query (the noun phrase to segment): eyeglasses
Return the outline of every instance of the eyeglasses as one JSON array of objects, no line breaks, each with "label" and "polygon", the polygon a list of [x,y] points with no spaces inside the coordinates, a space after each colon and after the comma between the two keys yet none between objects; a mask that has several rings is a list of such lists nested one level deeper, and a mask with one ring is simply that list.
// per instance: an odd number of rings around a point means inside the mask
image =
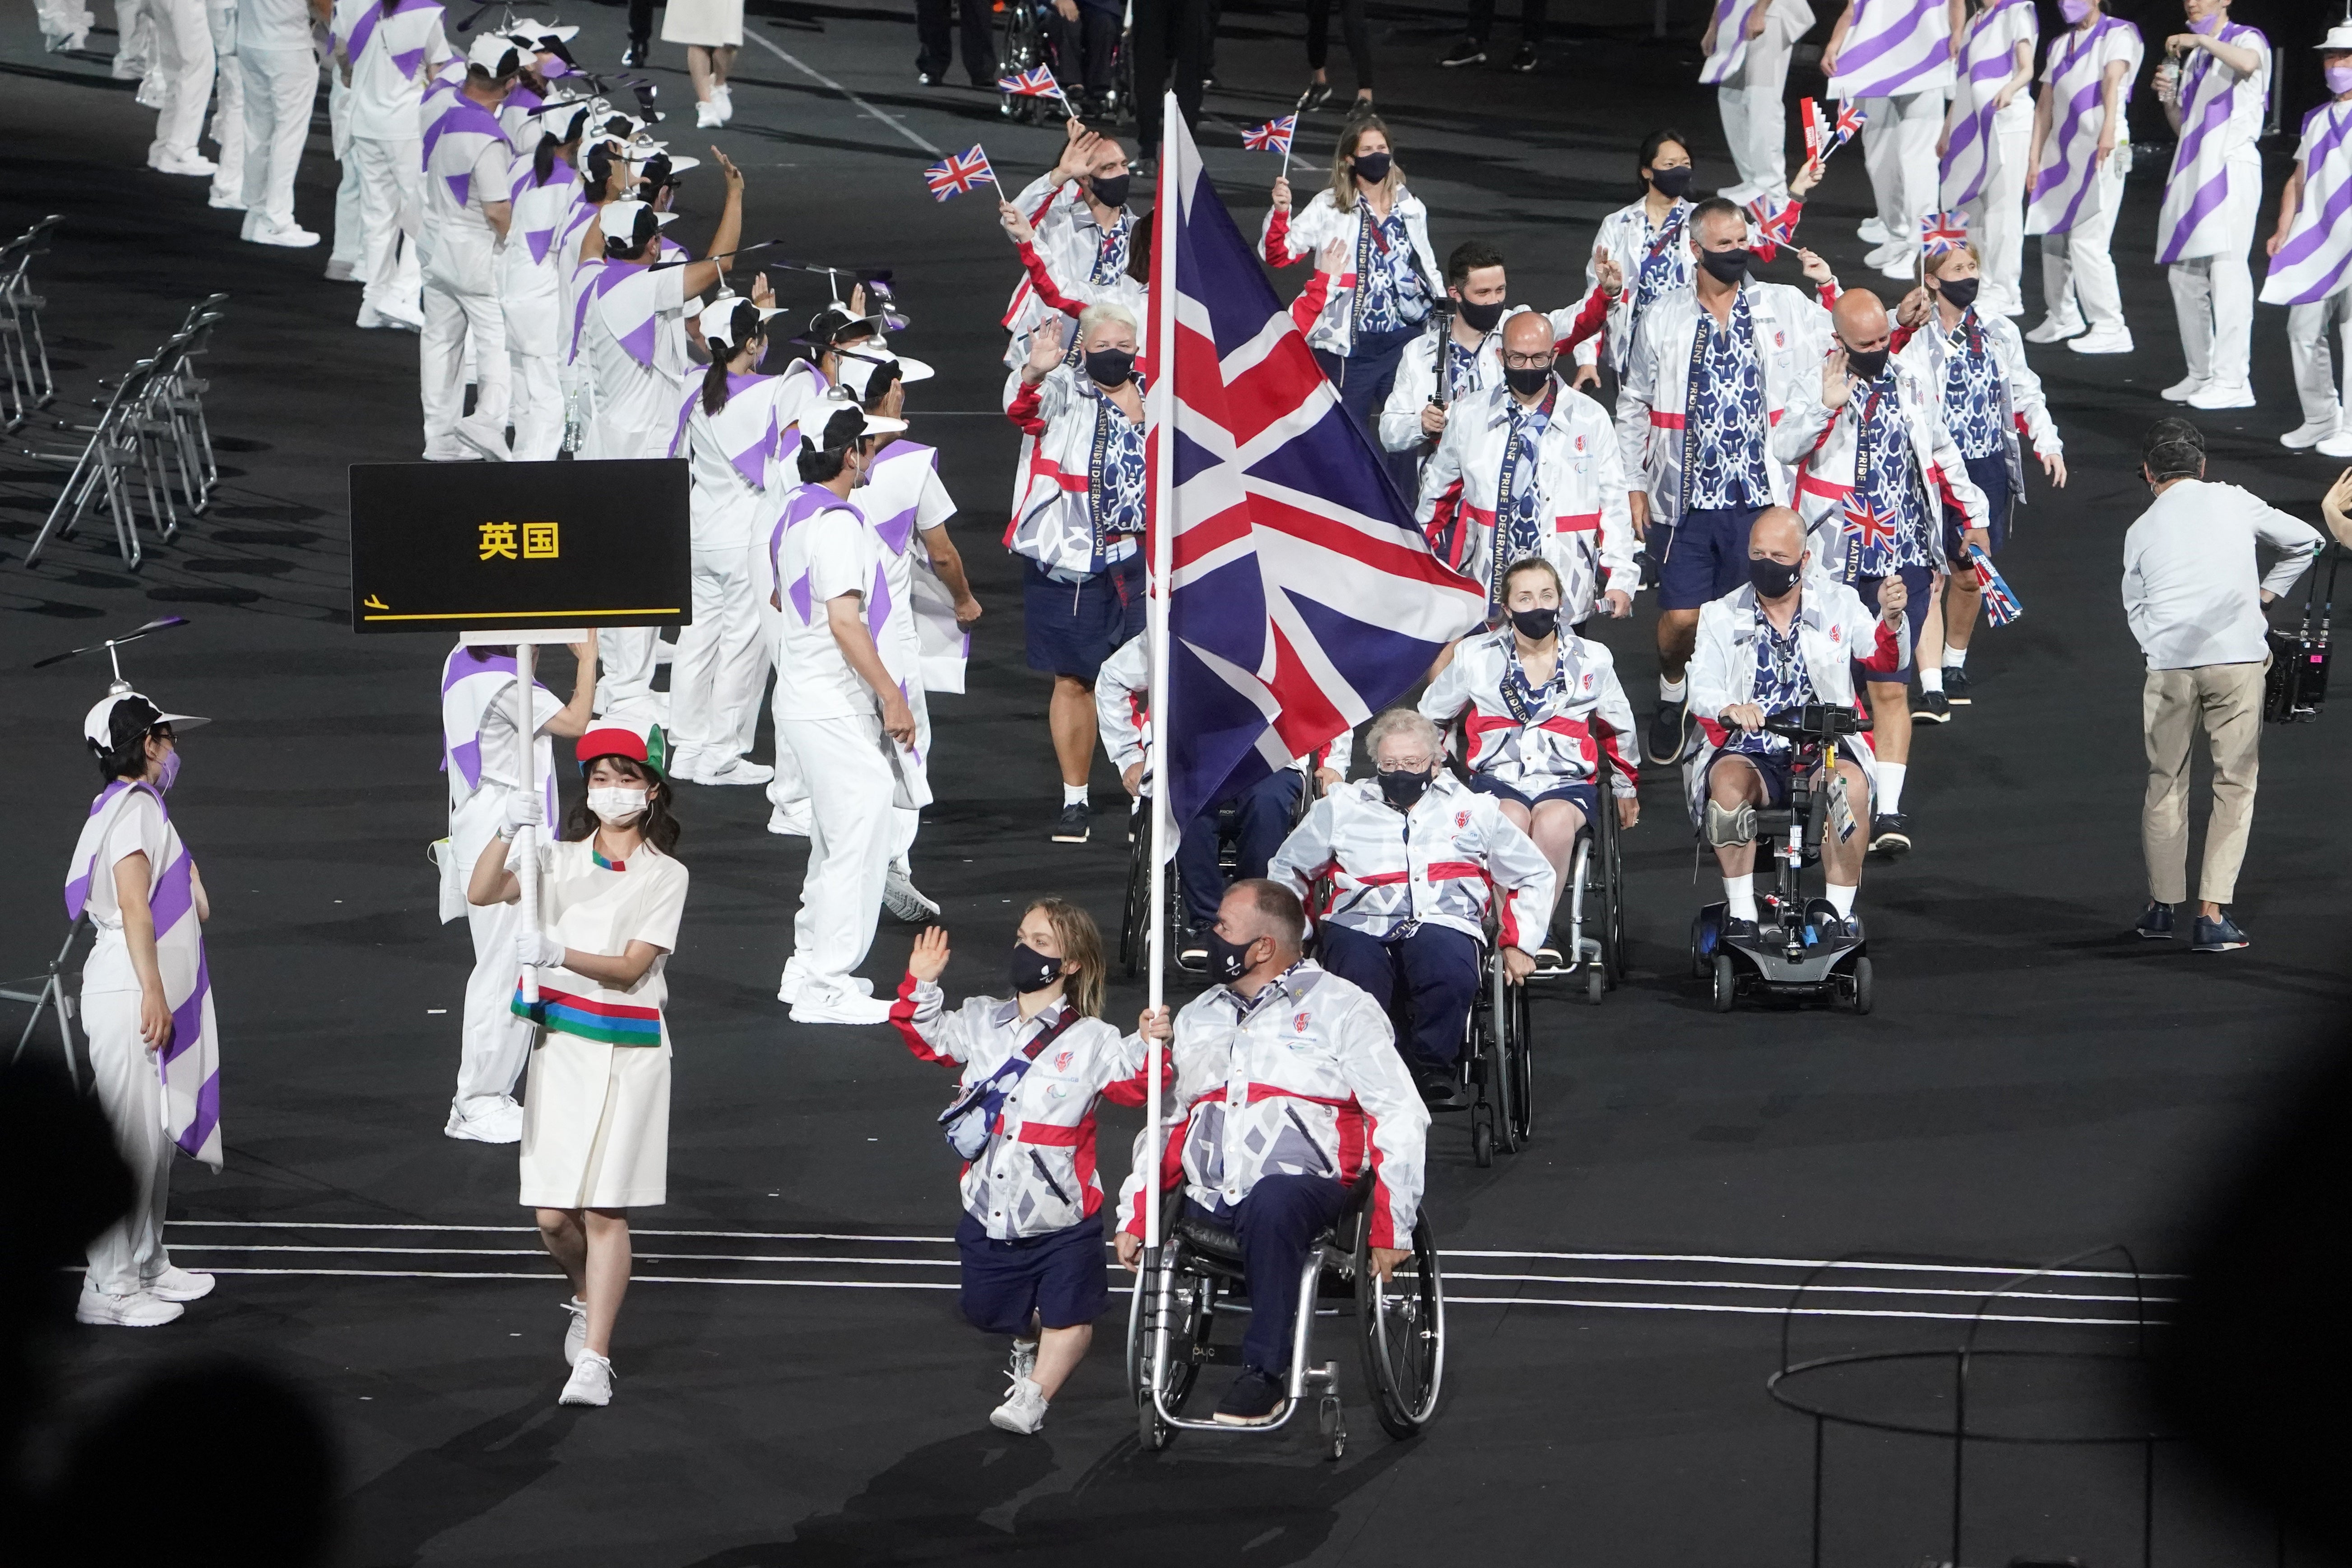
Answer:
[{"label": "eyeglasses", "polygon": [[1501,357],[1506,369],[1543,369],[1551,367],[1557,361],[1557,353],[1549,351],[1538,353],[1504,353]]},{"label": "eyeglasses", "polygon": [[1383,773],[1427,773],[1433,759],[1424,756],[1392,759],[1379,764],[1378,771]]}]

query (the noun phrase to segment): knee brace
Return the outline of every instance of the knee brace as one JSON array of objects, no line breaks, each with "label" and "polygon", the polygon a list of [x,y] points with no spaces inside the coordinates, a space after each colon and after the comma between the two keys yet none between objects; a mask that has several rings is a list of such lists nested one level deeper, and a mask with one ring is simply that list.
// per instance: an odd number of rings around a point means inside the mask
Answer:
[{"label": "knee brace", "polygon": [[1706,836],[1710,846],[1718,848],[1748,844],[1755,839],[1757,828],[1757,813],[1753,804],[1745,804],[1729,810],[1710,799],[1706,805]]}]

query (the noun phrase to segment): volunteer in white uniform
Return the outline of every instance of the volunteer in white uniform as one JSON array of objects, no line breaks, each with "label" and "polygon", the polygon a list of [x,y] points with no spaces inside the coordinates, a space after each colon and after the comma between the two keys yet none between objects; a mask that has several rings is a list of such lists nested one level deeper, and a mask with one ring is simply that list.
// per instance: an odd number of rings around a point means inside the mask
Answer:
[{"label": "volunteer in white uniform", "polygon": [[243,194],[245,131],[241,71],[236,59],[236,6],[234,0],[207,0],[206,15],[215,58],[214,103],[205,136],[216,144],[215,165],[211,180],[207,205],[214,209],[243,211]]},{"label": "volunteer in white uniform", "polygon": [[2039,25],[2033,0],[1974,0],[1958,67],[1959,82],[1937,149],[1940,170],[1939,206],[1961,213],[1982,260],[1984,287],[1981,309],[1989,314],[2021,316],[2021,246],[2027,160],[2034,115],[2032,89]]},{"label": "volunteer in white uniform", "polygon": [[312,39],[312,5],[323,16],[325,0],[237,0],[237,53],[246,120],[245,165],[242,196],[247,209],[240,237],[252,242],[291,247],[317,246],[320,237],[296,223],[293,185],[320,87],[320,62]]},{"label": "volunteer in white uniform", "polygon": [[1700,81],[1717,86],[1718,107],[1739,182],[1721,195],[1743,204],[1766,195],[1780,203],[1787,201],[1785,86],[1794,46],[1814,24],[1807,0],[1719,0],[1701,43],[1707,58]]},{"label": "volunteer in white uniform", "polygon": [[460,1060],[445,1134],[453,1139],[511,1144],[520,1136],[521,1112],[510,1093],[523,1068],[530,1040],[508,1009],[518,974],[515,912],[504,905],[473,906],[465,897],[467,879],[484,846],[507,825],[509,801],[519,793],[530,795],[547,815],[554,805],[551,736],[578,737],[587,730],[595,682],[595,646],[592,639],[572,647],[578,665],[572,700],[562,706],[545,687],[533,682],[533,762],[527,786],[520,776],[514,704],[517,667],[512,647],[457,647],[446,659],[441,685],[450,835],[442,851],[441,920],[467,918],[475,958],[462,1008]]},{"label": "volunteer in white uniform", "polygon": [[1955,82],[1955,41],[1964,16],[1963,0],[1847,0],[1820,59],[1831,99],[1855,102],[1865,117],[1863,131],[1864,158],[1878,207],[1876,226],[1864,225],[1863,237],[1877,244],[1864,262],[1889,277],[1909,277],[1922,242],[1922,219],[1937,204],[1939,184],[1935,148]]},{"label": "volunteer in white uniform", "polygon": [[206,720],[161,712],[152,701],[118,682],[116,690],[89,711],[83,731],[106,782],[81,832],[65,889],[68,919],[89,915],[97,935],[81,978],[79,1005],[93,1089],[132,1180],[130,1209],[91,1241],[75,1317],[85,1325],[146,1327],[170,1322],[214,1288],[214,1277],[173,1267],[163,1240],[173,1155],[180,1146],[220,1169],[216,1078],[210,1082],[211,1108],[176,1102],[182,1068],[216,1060],[214,1022],[198,927],[210,914],[204,885],[163,805],[179,767],[175,733]]},{"label": "volunteer in white uniform", "polygon": [[2249,382],[2254,293],[2248,259],[2258,218],[2263,178],[2258,142],[2266,115],[2273,56],[2261,31],[2229,21],[2229,0],[2185,0],[2191,30],[2170,37],[2153,84],[2158,99],[2179,139],[2158,217],[2157,260],[2167,268],[2189,374],[2162,395],[2207,410],[2253,406],[2256,402]]},{"label": "volunteer in white uniform", "polygon": [[[609,1404],[614,1379],[610,1338],[631,1269],[627,1210],[666,1202],[671,1052],[665,1016],[667,957],[676,947],[688,886],[688,871],[673,855],[679,831],[663,770],[665,743],[657,727],[602,721],[576,747],[588,794],[565,822],[565,839],[538,848],[539,930],[518,930],[519,956],[539,968],[537,1004],[515,994],[514,1008],[535,1026],[520,1152],[520,1203],[534,1208],[543,1242],[572,1282],[564,1355],[573,1367],[559,1403],[599,1406]],[[468,897],[478,906],[516,902],[520,893],[508,843],[493,840],[474,866]],[[510,804],[536,808],[539,797],[516,795]]]},{"label": "volunteer in white uniform", "polygon": [[162,173],[196,176],[214,174],[216,165],[201,155],[196,143],[215,75],[215,49],[203,0],[147,0],[147,13],[153,22],[156,58],[140,96],[142,103],[155,100],[157,126],[147,157],[148,166]]},{"label": "volunteer in white uniform", "polygon": [[2059,0],[2067,30],[2053,40],[2045,58],[2028,163],[2032,172],[2026,226],[2028,235],[2041,235],[2045,319],[2025,335],[2034,344],[2067,340],[2077,353],[2120,353],[2132,352],[2110,246],[2132,153],[2125,113],[2144,51],[2139,33],[2130,23],[2102,14],[2101,0]]},{"label": "volunteer in white uniform", "polygon": [[778,740],[793,751],[811,791],[810,851],[793,941],[778,994],[799,1023],[872,1024],[886,1021],[890,1010],[853,971],[866,959],[876,928],[894,838],[892,805],[927,804],[929,791],[910,753],[917,731],[910,706],[879,656],[873,630],[883,545],[850,494],[866,478],[881,437],[900,433],[905,425],[845,406],[832,414],[817,440],[804,434],[798,463],[803,484],[789,497],[772,552],[783,630],[778,658]]},{"label": "volunteer in white uniform", "polygon": [[[522,52],[515,41],[499,35],[483,35],[469,46],[464,79],[452,94],[427,97],[421,112],[431,121],[424,151],[423,223],[419,247],[423,285],[420,377],[426,461],[505,458],[509,385],[503,315],[497,298],[495,248],[510,226],[511,149],[493,112],[521,67]],[[463,416],[466,364],[470,357],[477,391],[474,414]]]},{"label": "volunteer in white uniform", "polygon": [[[2352,201],[2352,20],[2332,27],[2320,45],[2324,77],[2332,99],[2313,109],[2304,121],[2294,169],[2282,193],[2276,228],[2265,243],[2270,263],[2261,296],[2263,302],[2289,306],[2288,334],[2304,422],[2279,438],[2290,449],[2313,448],[2330,458],[2352,458],[2352,424],[2344,423],[2344,410],[2352,405],[2352,231],[2340,218]],[[2341,360],[2332,369],[2327,341],[2331,331],[2341,332]],[[2343,376],[2344,396],[2338,400],[2336,371]]]},{"label": "volunteer in white uniform", "polygon": [[509,196],[511,213],[507,241],[500,249],[499,292],[509,354],[514,461],[553,461],[562,447],[568,407],[558,368],[569,334],[558,277],[560,237],[582,202],[581,182],[572,163],[592,107],[584,102],[559,104],[527,121],[538,138],[530,159],[516,158]]},{"label": "volunteer in white uniform", "polygon": [[426,0],[343,0],[337,12],[334,69],[351,87],[349,165],[358,173],[362,257],[357,273],[366,281],[357,325],[421,331],[424,322],[417,245],[413,231],[425,208],[421,111],[424,80],[453,55],[443,27],[443,7]]}]

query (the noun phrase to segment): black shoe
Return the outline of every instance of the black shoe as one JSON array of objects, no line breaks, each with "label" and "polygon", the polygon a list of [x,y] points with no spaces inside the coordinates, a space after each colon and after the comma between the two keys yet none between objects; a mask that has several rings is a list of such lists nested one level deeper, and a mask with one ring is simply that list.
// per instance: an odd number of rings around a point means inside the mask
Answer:
[{"label": "black shoe", "polygon": [[2175,910],[2172,905],[2151,900],[2133,928],[2137,935],[2147,940],[2172,940],[2175,928]]},{"label": "black shoe", "polygon": [[939,85],[940,79],[936,73],[924,69],[919,69],[916,79],[919,85],[926,88]]},{"label": "black shoe", "polygon": [[1086,843],[1090,836],[1091,807],[1080,802],[1064,805],[1056,816],[1051,837],[1056,843]]},{"label": "black shoe", "polygon": [[1177,961],[1179,967],[1189,972],[1201,973],[1205,971],[1208,949],[1205,934],[1200,928],[1192,928],[1184,931],[1178,943]]},{"label": "black shoe", "polygon": [[1263,1426],[1271,1423],[1286,1399],[1285,1383],[1274,1375],[1251,1368],[1244,1368],[1234,1379],[1216,1405],[1213,1418],[1218,1424],[1243,1426]]},{"label": "black shoe", "polygon": [[1759,937],[1759,925],[1756,920],[1739,917],[1726,916],[1721,930],[1721,938],[1727,942],[1736,938],[1752,942]]},{"label": "black shoe", "polygon": [[1906,830],[1906,818],[1900,812],[1876,815],[1872,820],[1868,850],[1892,858],[1901,856],[1912,848],[1912,840]]},{"label": "black shoe", "polygon": [[2217,919],[2209,919],[2200,915],[2196,919],[2191,951],[2199,952],[2219,952],[2247,947],[2251,940],[2225,911]]},{"label": "black shoe", "polygon": [[1910,716],[1915,724],[1923,722],[1939,724],[1948,723],[1950,718],[1949,706],[1947,694],[1940,690],[1923,691],[1912,705]]},{"label": "black shoe", "polygon": [[1969,706],[1972,700],[1969,693],[1969,684],[1965,668],[1960,666],[1945,665],[1942,670],[1942,683],[1948,701],[1953,706]]},{"label": "black shoe", "polygon": [[1298,112],[1308,112],[1322,107],[1329,101],[1334,90],[1328,82],[1310,81],[1297,100],[1295,107]]},{"label": "black shoe", "polygon": [[1687,741],[1687,711],[1685,703],[1662,701],[1649,727],[1645,747],[1648,761],[1656,765],[1669,765],[1680,760]]},{"label": "black shoe", "polygon": [[1420,1093],[1426,1106],[1433,1110],[1456,1110],[1465,1109],[1472,1103],[1467,1090],[1453,1068],[1414,1065],[1412,1069]]},{"label": "black shoe", "polygon": [[1486,59],[1486,54],[1482,41],[1465,37],[1436,63],[1443,68],[1458,68],[1482,63]]},{"label": "black shoe", "polygon": [[1537,69],[1539,63],[1538,51],[1534,44],[1523,42],[1511,58],[1507,68],[1517,73],[1529,73]]},{"label": "black shoe", "polygon": [[643,39],[632,39],[625,50],[621,61],[623,68],[643,68],[647,62],[649,52],[649,41]]}]

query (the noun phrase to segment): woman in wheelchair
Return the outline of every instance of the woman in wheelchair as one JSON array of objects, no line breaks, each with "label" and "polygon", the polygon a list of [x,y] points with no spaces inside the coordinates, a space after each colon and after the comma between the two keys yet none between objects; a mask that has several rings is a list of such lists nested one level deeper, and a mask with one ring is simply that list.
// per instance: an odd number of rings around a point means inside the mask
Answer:
[{"label": "woman in wheelchair", "polygon": [[1292,891],[1268,879],[1239,881],[1225,894],[1211,935],[1213,984],[1171,1020],[1164,1007],[1142,1015],[1139,1034],[1171,1047],[1174,1082],[1155,1159],[1141,1140],[1119,1204],[1125,1222],[1115,1241],[1120,1261],[1133,1270],[1141,1253],[1146,1170],[1183,1184],[1182,1215],[1231,1230],[1242,1257],[1251,1307],[1240,1372],[1215,1408],[1219,1424],[1253,1426],[1273,1421],[1284,1405],[1300,1278],[1315,1239],[1349,1206],[1351,1184],[1369,1168],[1377,1174],[1370,1201],[1371,1266],[1383,1280],[1407,1257],[1422,1193],[1428,1115],[1397,1054],[1383,1005],[1357,986],[1302,957],[1305,910]]},{"label": "woman in wheelchair", "polygon": [[950,1013],[937,982],[950,953],[946,930],[933,926],[918,937],[890,1019],[919,1059],[963,1067],[959,1096],[940,1121],[950,1143],[964,1160],[956,1240],[961,1261],[961,1307],[975,1327],[1011,1336],[1010,1393],[989,1419],[997,1428],[1032,1434],[1042,1426],[1047,1405],[1084,1356],[1108,1297],[1101,1257],[1103,1192],[1097,1173],[1095,1106],[1098,1095],[1126,1105],[1145,1103],[1145,1046],[1100,1019],[1106,969],[1099,933],[1087,911],[1059,898],[1033,900],[1021,918],[1006,975],[1013,997],[975,996]]},{"label": "woman in wheelchair", "polygon": [[1558,884],[1551,864],[1493,795],[1473,792],[1443,766],[1443,737],[1435,725],[1411,708],[1396,708],[1376,717],[1367,735],[1378,778],[1341,784],[1318,801],[1271,860],[1267,875],[1304,900],[1314,883],[1328,877],[1330,888],[1317,914],[1318,952],[1324,968],[1364,989],[1385,1012],[1401,985],[1409,995],[1412,1023],[1406,1059],[1430,1106],[1454,1110],[1470,1103],[1456,1068],[1480,975],[1490,913],[1505,970],[1515,984],[1534,971],[1533,949],[1548,928]]},{"label": "woman in wheelchair", "polygon": [[[1612,763],[1609,778],[1619,826],[1632,827],[1639,818],[1638,772],[1620,739],[1633,732],[1634,720],[1608,649],[1559,626],[1564,587],[1557,569],[1541,557],[1527,557],[1509,567],[1503,583],[1506,626],[1465,640],[1421,700],[1419,712],[1443,729],[1467,711],[1464,753],[1471,789],[1496,799],[1506,818],[1530,837],[1549,862],[1559,885],[1565,888],[1576,840],[1598,810],[1599,752],[1605,748]],[[1546,939],[1535,954],[1538,970],[1560,968],[1563,959]]]}]

